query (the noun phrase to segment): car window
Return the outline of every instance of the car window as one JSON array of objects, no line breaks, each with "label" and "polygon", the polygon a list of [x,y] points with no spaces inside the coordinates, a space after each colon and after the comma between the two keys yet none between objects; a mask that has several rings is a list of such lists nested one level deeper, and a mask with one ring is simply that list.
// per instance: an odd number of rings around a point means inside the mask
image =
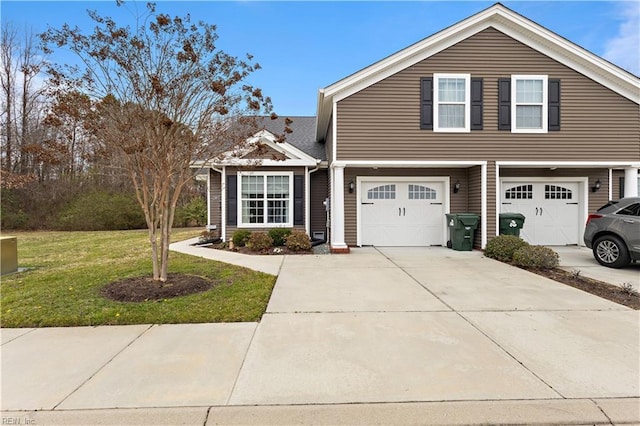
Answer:
[{"label": "car window", "polygon": [[634,203],[618,211],[616,214],[635,216],[640,216],[640,203]]},{"label": "car window", "polygon": [[609,207],[617,204],[619,202],[617,201],[609,201],[609,202],[601,207],[597,210],[599,212]]}]

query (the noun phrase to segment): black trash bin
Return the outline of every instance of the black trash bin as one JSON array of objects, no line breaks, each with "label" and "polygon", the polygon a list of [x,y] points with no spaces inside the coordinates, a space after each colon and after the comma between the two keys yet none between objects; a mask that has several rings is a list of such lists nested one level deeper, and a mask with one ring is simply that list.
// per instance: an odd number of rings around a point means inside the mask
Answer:
[{"label": "black trash bin", "polygon": [[520,229],[522,229],[525,221],[525,216],[519,213],[500,213],[499,216],[499,231],[500,235],[513,235],[519,237],[520,233]]},{"label": "black trash bin", "polygon": [[471,213],[459,213],[455,214],[447,214],[446,216],[450,234],[451,248],[458,251],[471,251],[473,247],[474,233],[475,229],[477,229],[479,221],[479,216]]}]

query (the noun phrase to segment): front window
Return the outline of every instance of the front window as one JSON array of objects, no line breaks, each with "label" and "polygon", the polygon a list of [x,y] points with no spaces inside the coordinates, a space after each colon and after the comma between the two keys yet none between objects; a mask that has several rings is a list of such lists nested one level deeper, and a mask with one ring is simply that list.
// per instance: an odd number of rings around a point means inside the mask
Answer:
[{"label": "front window", "polygon": [[240,172],[239,175],[241,184],[239,185],[240,201],[239,205],[241,221],[239,225],[247,227],[274,226],[292,226],[291,198],[293,174],[276,172],[268,173]]},{"label": "front window", "polygon": [[548,113],[547,104],[547,76],[537,76],[515,75],[512,78],[512,114],[513,122],[512,131],[515,133],[547,133],[547,128]]},{"label": "front window", "polygon": [[470,131],[469,121],[470,109],[470,74],[434,74],[434,131],[447,132],[466,132]]}]

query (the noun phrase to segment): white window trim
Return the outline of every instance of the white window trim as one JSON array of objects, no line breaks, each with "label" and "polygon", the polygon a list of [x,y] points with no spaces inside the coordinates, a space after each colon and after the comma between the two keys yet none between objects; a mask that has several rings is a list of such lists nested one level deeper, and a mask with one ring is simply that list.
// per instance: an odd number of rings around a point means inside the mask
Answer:
[{"label": "white window trim", "polygon": [[[433,78],[434,79],[433,86],[434,93],[433,94],[433,115],[434,132],[470,132],[470,74],[452,74],[434,73]],[[441,128],[439,124],[439,86],[438,81],[442,78],[446,78],[465,79],[465,90],[464,127],[458,128]],[[448,104],[451,102],[443,102],[443,104]]]},{"label": "white window trim", "polygon": [[[294,178],[293,180],[294,173],[285,171],[277,172],[273,171],[255,172],[239,172],[236,173],[238,177],[237,194],[237,228],[277,228],[279,227],[288,228],[293,228],[294,206]],[[242,176],[261,176],[265,177],[264,181],[265,189],[265,206],[264,223],[243,223],[242,218]],[[287,223],[283,223],[271,224],[267,222],[268,215],[266,211],[267,207],[266,188],[267,176],[287,176],[289,180],[289,215]]]},{"label": "white window trim", "polygon": [[[512,133],[548,133],[548,75],[511,75],[511,120],[512,124],[511,129]],[[542,80],[543,84],[542,91],[542,128],[538,129],[517,129],[517,120],[516,111],[518,104],[516,103],[517,95],[516,85],[518,80]],[[518,105],[539,105],[538,103],[532,104],[521,103]]]}]

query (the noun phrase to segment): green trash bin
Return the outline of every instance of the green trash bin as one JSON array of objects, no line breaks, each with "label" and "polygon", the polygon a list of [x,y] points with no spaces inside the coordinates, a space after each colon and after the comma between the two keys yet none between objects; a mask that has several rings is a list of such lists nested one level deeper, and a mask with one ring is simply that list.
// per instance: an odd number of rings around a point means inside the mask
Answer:
[{"label": "green trash bin", "polygon": [[448,226],[450,233],[451,248],[458,251],[471,251],[473,247],[474,233],[475,229],[477,229],[479,221],[479,215],[468,213],[459,213],[457,214],[447,214],[446,217]]},{"label": "green trash bin", "polygon": [[499,231],[500,235],[513,235],[519,237],[520,233],[520,229],[522,229],[525,221],[525,216],[519,213],[500,213],[499,216]]}]

